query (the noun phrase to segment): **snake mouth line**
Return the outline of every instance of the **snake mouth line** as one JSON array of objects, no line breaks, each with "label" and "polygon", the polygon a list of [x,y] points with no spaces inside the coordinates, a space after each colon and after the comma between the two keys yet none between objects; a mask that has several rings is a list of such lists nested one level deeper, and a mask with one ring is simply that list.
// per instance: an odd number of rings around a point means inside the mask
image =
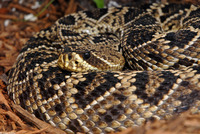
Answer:
[{"label": "snake mouth line", "polygon": [[[89,52],[92,54],[86,53],[85,52],[83,56],[81,53],[71,52],[70,53],[64,54],[60,54],[59,58],[57,63],[58,65],[61,69],[73,72],[82,72],[103,71],[121,71],[124,66],[124,60],[123,60],[117,64],[110,62],[100,57],[94,53],[93,52]],[[95,63],[98,62],[95,60],[101,61],[103,65],[104,66],[98,66],[100,65]],[[91,57],[96,57],[91,60],[89,58]],[[86,54],[88,55],[85,55]],[[90,56],[91,55],[93,56]]]},{"label": "snake mouth line", "polygon": [[61,69],[73,72],[79,72],[94,71],[99,71],[98,68],[95,67],[87,63],[80,55],[75,53],[76,52],[72,52],[69,56],[69,54],[62,54],[59,56],[57,64],[58,64],[58,65]]}]

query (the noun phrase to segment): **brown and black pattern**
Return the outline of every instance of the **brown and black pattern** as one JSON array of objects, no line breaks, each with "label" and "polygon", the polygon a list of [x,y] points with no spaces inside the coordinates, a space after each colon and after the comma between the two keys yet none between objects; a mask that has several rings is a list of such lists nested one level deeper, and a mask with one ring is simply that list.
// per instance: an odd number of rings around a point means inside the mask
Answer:
[{"label": "brown and black pattern", "polygon": [[[88,133],[105,133],[123,130],[128,127],[137,126],[141,125],[153,119],[166,119],[190,109],[191,113],[200,113],[200,73],[200,7],[197,5],[184,5],[155,3],[150,5],[145,5],[139,8],[130,7],[126,7],[102,9],[97,9],[93,11],[83,11],[66,16],[60,19],[52,26],[39,32],[31,38],[22,49],[13,68],[10,71],[9,76],[8,93],[15,103],[20,105],[38,118],[43,120],[69,133],[83,132]],[[120,71],[71,72],[60,68],[57,64],[58,58],[60,54],[74,52],[78,54],[84,59],[94,63],[90,64],[99,67],[105,67],[105,64],[100,65],[105,59],[107,62],[114,61],[113,57],[118,60],[122,55],[126,60],[124,69]],[[97,55],[90,56],[92,52]],[[69,55],[69,60],[73,58]],[[129,71],[127,68],[133,68]]]}]

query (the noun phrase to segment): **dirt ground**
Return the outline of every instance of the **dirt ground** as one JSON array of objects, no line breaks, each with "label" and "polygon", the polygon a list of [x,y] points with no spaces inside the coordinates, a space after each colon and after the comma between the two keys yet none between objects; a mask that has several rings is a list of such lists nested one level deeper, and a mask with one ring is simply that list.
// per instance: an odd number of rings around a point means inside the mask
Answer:
[{"label": "dirt ground", "polygon": [[[91,9],[96,8],[95,3],[91,0],[29,0],[27,3],[23,0],[1,0],[0,3],[0,134],[2,133],[23,134],[28,133],[33,134],[62,133],[66,133],[55,128],[44,122],[39,120],[32,116],[20,107],[15,105],[9,98],[6,91],[7,75],[10,69],[14,63],[19,52],[22,47],[31,36],[42,29],[46,28],[52,24],[58,19],[63,16],[80,10]],[[144,125],[139,127],[134,128],[130,128],[122,132],[115,133],[117,134],[135,134],[133,133],[141,134],[200,134],[200,115],[190,115],[189,112],[185,112],[178,117],[175,117],[168,121],[160,121],[148,122]],[[130,5],[134,6],[139,4],[152,2],[154,0],[144,0],[140,1],[136,0],[115,0],[121,5]],[[200,0],[170,0],[170,2],[200,4]],[[104,5],[107,5],[112,0],[106,0]]]}]

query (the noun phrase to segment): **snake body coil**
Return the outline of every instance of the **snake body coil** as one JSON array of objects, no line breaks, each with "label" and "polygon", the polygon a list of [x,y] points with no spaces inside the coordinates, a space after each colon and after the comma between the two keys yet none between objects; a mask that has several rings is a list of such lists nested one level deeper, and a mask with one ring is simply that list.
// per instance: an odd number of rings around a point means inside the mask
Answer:
[{"label": "snake body coil", "polygon": [[[184,5],[155,3],[151,5],[144,5],[140,9],[128,7],[101,9],[91,11],[83,11],[63,17],[50,27],[41,31],[32,37],[26,44],[21,51],[15,64],[9,74],[8,93],[15,103],[20,105],[38,118],[43,120],[69,133],[81,132],[104,133],[123,130],[128,127],[140,125],[149,120],[156,119],[167,119],[173,115],[180,113],[189,109],[194,113],[200,113],[200,11],[200,7],[192,5]],[[121,71],[111,71],[114,70],[122,70],[124,63],[126,69],[128,65],[132,70],[124,69]]]}]

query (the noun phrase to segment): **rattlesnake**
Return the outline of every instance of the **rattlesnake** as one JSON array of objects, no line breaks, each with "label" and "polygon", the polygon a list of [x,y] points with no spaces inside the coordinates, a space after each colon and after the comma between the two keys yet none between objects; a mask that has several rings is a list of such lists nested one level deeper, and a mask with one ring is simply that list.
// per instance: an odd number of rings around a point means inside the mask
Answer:
[{"label": "rattlesnake", "polygon": [[170,4],[154,3],[155,4],[141,6],[140,8],[130,7],[116,7],[104,9],[98,9],[91,11],[82,11],[62,17],[51,26],[34,35],[26,44],[22,49],[15,64],[9,73],[8,93],[15,103],[20,105],[38,118],[43,120],[69,133],[81,132],[92,133],[104,133],[123,130],[128,127],[137,126],[143,124],[147,121],[154,119],[167,119],[172,116],[190,109],[192,113],[198,113],[200,106],[200,32],[200,7],[193,5]]}]

